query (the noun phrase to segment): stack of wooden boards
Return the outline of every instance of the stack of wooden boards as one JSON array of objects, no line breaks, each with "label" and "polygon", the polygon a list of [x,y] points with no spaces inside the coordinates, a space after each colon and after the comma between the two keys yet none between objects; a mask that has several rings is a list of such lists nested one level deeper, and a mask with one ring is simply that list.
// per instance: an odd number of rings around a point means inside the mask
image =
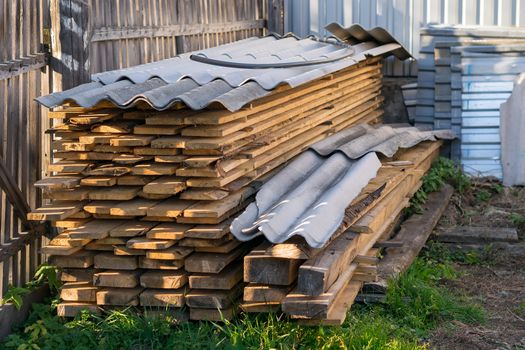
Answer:
[{"label": "stack of wooden boards", "polygon": [[[342,324],[348,310],[364,281],[374,280],[376,272],[375,244],[388,236],[396,219],[408,204],[411,197],[420,186],[422,177],[430,167],[432,162],[439,154],[441,142],[424,142],[412,148],[400,151],[391,159],[383,159],[381,167],[376,177],[363,189],[361,193],[347,209],[346,220],[325,247],[318,249],[311,249],[303,243],[290,242],[272,245],[264,242],[244,258],[244,281],[248,283],[245,287],[242,308],[249,312],[263,312],[281,309],[287,314],[305,324]],[[360,205],[365,199],[369,200],[365,207]]]},{"label": "stack of wooden boards", "polygon": [[150,307],[189,307],[191,319],[217,319],[235,314],[234,301],[243,294],[243,258],[258,242],[239,243],[228,232],[232,216],[244,207],[266,176],[309,146],[330,134],[359,123],[373,123],[382,115],[380,58],[370,58],[337,73],[292,89],[279,86],[271,94],[236,112],[209,109],[198,111],[181,108],[161,112],[148,110],[122,110],[103,105],[88,109],[65,105],[50,112],[49,117],[64,120],[51,128],[54,163],[48,166],[53,175],[35,183],[51,203],[28,214],[29,220],[48,220],[61,231],[43,250],[62,271],[62,280],[66,282],[60,294],[63,300],[58,309],[61,316],[71,316],[84,307],[97,310],[99,306],[138,305]]}]

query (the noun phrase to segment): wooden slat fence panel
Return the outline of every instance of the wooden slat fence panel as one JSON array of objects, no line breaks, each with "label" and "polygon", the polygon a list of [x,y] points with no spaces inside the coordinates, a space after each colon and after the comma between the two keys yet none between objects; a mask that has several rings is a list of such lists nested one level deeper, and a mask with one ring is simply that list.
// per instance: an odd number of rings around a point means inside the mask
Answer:
[{"label": "wooden slat fence panel", "polygon": [[[32,185],[40,178],[43,161],[43,130],[47,127],[42,109],[33,101],[36,97],[48,92],[48,76],[43,44],[44,40],[44,26],[48,24],[48,0],[5,0],[0,3],[0,75],[0,159],[8,175],[20,190],[27,204],[33,208],[40,204],[42,198]],[[21,285],[32,277],[41,260],[38,250],[41,245],[41,239],[23,233],[29,228],[24,226],[9,200],[7,194],[2,189],[0,197],[0,272],[0,298],[5,292],[9,284]],[[26,240],[21,244],[15,243]]]},{"label": "wooden slat fence panel", "polygon": [[90,27],[91,47],[91,73],[128,67],[172,57],[179,53],[210,47],[253,36],[264,35],[267,0],[150,0],[108,1],[90,0],[90,15],[92,19]]}]

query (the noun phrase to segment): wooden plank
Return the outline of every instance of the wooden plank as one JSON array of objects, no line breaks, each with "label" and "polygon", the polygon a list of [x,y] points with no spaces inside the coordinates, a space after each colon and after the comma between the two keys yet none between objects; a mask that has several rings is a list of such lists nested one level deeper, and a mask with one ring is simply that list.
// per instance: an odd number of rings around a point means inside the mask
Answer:
[{"label": "wooden plank", "polygon": [[91,132],[98,133],[102,133],[123,134],[129,134],[132,130],[135,125],[135,121],[131,121],[116,121],[97,125],[91,128]]},{"label": "wooden plank", "polygon": [[119,201],[91,201],[83,206],[84,211],[91,214],[99,214],[110,215],[111,208],[112,208],[120,203]]},{"label": "wooden plank", "polygon": [[193,252],[193,248],[173,246],[166,249],[158,250],[151,250],[147,251],[146,256],[148,259],[171,260],[181,260],[183,259]]},{"label": "wooden plank", "polygon": [[233,240],[232,236],[225,236],[218,239],[212,239],[190,238],[186,237],[179,241],[179,246],[188,247],[200,248],[201,247],[218,247],[223,245]]},{"label": "wooden plank", "polygon": [[142,272],[138,270],[132,271],[109,270],[100,272],[94,274],[93,279],[93,285],[99,287],[129,288],[133,288],[139,285],[139,279]]},{"label": "wooden plank", "polygon": [[141,293],[139,297],[141,306],[150,307],[183,307],[185,304],[185,297],[186,289],[184,287],[177,289],[146,289]]},{"label": "wooden plank", "polygon": [[279,286],[260,284],[249,283],[244,289],[243,300],[244,302],[255,303],[280,303],[286,296],[291,290],[292,286]]},{"label": "wooden plank", "polygon": [[186,188],[186,184],[185,180],[179,177],[171,176],[162,176],[157,179],[149,183],[142,188],[145,193],[156,194],[176,194],[182,191]]},{"label": "wooden plank", "polygon": [[53,238],[49,243],[50,246],[58,246],[77,247],[81,247],[90,242],[91,240],[92,239],[78,238],[72,238],[67,235],[68,234],[62,233]]},{"label": "wooden plank", "polygon": [[36,182],[35,182],[34,186],[40,188],[44,188],[50,190],[68,189],[73,188],[79,185],[82,178],[82,176],[69,176],[63,175],[65,176],[55,176],[47,178],[42,179]]},{"label": "wooden plank", "polygon": [[180,196],[181,199],[192,200],[218,200],[226,198],[230,192],[224,190],[218,189],[208,189],[190,188],[181,193]]},{"label": "wooden plank", "polygon": [[80,251],[76,253],[68,256],[50,256],[50,263],[60,268],[87,268],[91,267],[94,263],[94,255],[96,255],[91,252],[85,251]]},{"label": "wooden plank", "polygon": [[116,185],[117,181],[117,178],[112,176],[90,176],[84,178],[80,180],[80,185],[83,186],[89,186],[106,187],[110,187]]},{"label": "wooden plank", "polygon": [[118,200],[125,201],[133,199],[138,193],[142,188],[139,186],[114,186],[108,189],[104,189],[100,188],[94,189],[89,193],[90,200]]},{"label": "wooden plank", "polygon": [[81,311],[86,310],[92,313],[100,315],[101,311],[97,305],[93,303],[81,302],[62,302],[57,305],[57,315],[60,317],[65,317],[72,318],[77,316]]},{"label": "wooden plank", "polygon": [[186,295],[186,304],[192,308],[206,308],[210,309],[212,308],[225,309],[231,306],[233,302],[236,302],[242,294],[243,289],[243,285],[241,282],[229,290],[191,289]]},{"label": "wooden plank", "polygon": [[88,239],[101,239],[105,238],[109,236],[111,230],[125,223],[124,221],[120,220],[91,220],[83,226],[67,230],[63,233],[71,238]]},{"label": "wooden plank", "polygon": [[443,231],[439,231],[434,236],[437,241],[451,243],[473,243],[477,244],[491,242],[517,242],[518,238],[517,229],[509,227],[484,227],[462,226],[456,226]]},{"label": "wooden plank", "polygon": [[219,322],[219,321],[230,320],[238,313],[237,307],[233,306],[226,309],[222,309],[212,308],[208,309],[200,308],[190,308],[190,320],[212,321]]},{"label": "wooden plank", "polygon": [[253,194],[255,193],[255,189],[252,187],[245,187],[245,188],[230,194],[225,198],[220,200],[206,202],[200,201],[184,210],[183,217],[210,217],[215,218],[223,216],[231,210],[236,208],[238,206]]},{"label": "wooden plank", "polygon": [[148,249],[156,250],[167,249],[177,242],[173,240],[150,239],[143,237],[136,237],[128,240],[126,245],[128,248],[139,249],[143,249],[150,250]]},{"label": "wooden plank", "polygon": [[96,293],[98,288],[92,285],[91,282],[69,282],[64,284],[63,284],[60,290],[60,298],[64,301],[91,302],[96,302]]},{"label": "wooden plank", "polygon": [[113,134],[109,142],[110,146],[124,146],[128,147],[143,146],[148,146],[155,137],[154,136],[138,135],[125,135],[114,138]]},{"label": "wooden plank", "polygon": [[131,256],[145,256],[146,254],[146,250],[137,249],[129,248],[124,245],[116,245],[113,250],[114,254],[114,255]]},{"label": "wooden plank", "polygon": [[179,166],[168,163],[153,163],[145,164],[139,164],[134,166],[131,171],[133,175],[145,175],[149,176],[174,175]]},{"label": "wooden plank", "polygon": [[169,289],[177,289],[183,287],[188,281],[188,276],[184,271],[179,270],[175,271],[147,271],[142,274],[140,278],[140,285],[146,288]]},{"label": "wooden plank", "polygon": [[187,229],[185,232],[185,237],[193,238],[208,239],[217,239],[221,238],[230,233],[230,226],[232,220],[227,220],[223,222],[215,225],[197,225]]},{"label": "wooden plank", "polygon": [[158,204],[158,201],[144,199],[138,198],[122,202],[115,206],[110,208],[110,215],[119,216],[143,216],[147,215],[148,209]]},{"label": "wooden plank", "polygon": [[60,280],[63,282],[93,282],[93,275],[100,270],[98,270],[91,268],[60,268]]},{"label": "wooden plank", "polygon": [[88,169],[93,166],[93,163],[87,162],[62,161],[59,161],[48,165],[48,171],[52,172],[71,173],[80,173]]},{"label": "wooden plank", "polygon": [[175,218],[182,215],[184,210],[192,206],[195,202],[183,200],[175,197],[171,197],[161,202],[159,202],[155,205],[147,209],[147,216],[163,216],[168,217]]},{"label": "wooden plank", "polygon": [[52,204],[46,205],[35,210],[27,214],[27,219],[35,221],[47,220],[52,221],[65,219],[78,212],[83,208],[83,202],[65,201],[67,202],[56,202]]},{"label": "wooden plank", "polygon": [[129,221],[117,226],[109,231],[109,235],[112,237],[133,237],[140,236],[144,234],[156,226],[156,223],[152,222],[147,222],[139,221],[133,220],[135,221]]},{"label": "wooden plank", "polygon": [[138,125],[133,128],[133,133],[139,135],[178,135],[182,126],[170,125],[149,125],[145,124],[143,125]]},{"label": "wooden plank", "polygon": [[190,288],[195,289],[230,290],[237,284],[242,281],[243,275],[243,267],[242,263],[233,263],[217,274],[198,274],[194,273],[189,276],[189,284]]},{"label": "wooden plank", "polygon": [[75,189],[70,189],[54,191],[45,191],[43,194],[44,197],[48,199],[62,201],[84,201],[89,198],[89,194],[90,188],[73,188]]},{"label": "wooden plank", "polygon": [[96,297],[97,301],[97,305],[129,306],[138,306],[139,302],[138,295],[144,290],[141,288],[105,288],[98,291]]},{"label": "wooden plank", "polygon": [[100,253],[95,255],[94,262],[95,268],[105,269],[134,270],[138,268],[138,264],[137,257],[133,256],[116,256],[111,253]]},{"label": "wooden plank", "polygon": [[234,239],[234,240],[229,241],[221,245],[215,246],[206,246],[194,247],[195,251],[197,252],[218,253],[228,253],[232,251],[238,247],[239,246],[243,244],[243,243],[239,241]]},{"label": "wooden plank", "polygon": [[223,254],[219,253],[206,253],[198,252],[193,254],[186,258],[185,263],[185,268],[188,272],[201,273],[220,273],[228,264],[247,253],[253,244],[246,243],[231,252]]},{"label": "wooden plank", "polygon": [[273,255],[267,253],[267,249],[270,245],[267,243],[263,243],[244,257],[244,280],[245,282],[275,285],[288,286],[295,282],[299,266],[306,260],[305,257],[299,256],[296,258],[284,258],[272,256]]},{"label": "wooden plank", "polygon": [[117,184],[123,186],[143,186],[150,182],[153,179],[149,176],[128,175],[124,175],[117,178]]},{"label": "wooden plank", "polygon": [[47,246],[43,246],[40,250],[41,254],[56,255],[64,255],[68,256],[73,254],[81,250],[83,246],[60,246],[48,245]]},{"label": "wooden plank", "polygon": [[139,259],[139,267],[144,269],[163,270],[176,270],[181,269],[184,265],[184,260],[165,260],[147,259],[146,257],[140,256]]},{"label": "wooden plank", "polygon": [[191,225],[185,225],[174,223],[161,223],[147,232],[146,237],[150,239],[160,239],[179,240],[183,238],[186,231],[192,227]]}]

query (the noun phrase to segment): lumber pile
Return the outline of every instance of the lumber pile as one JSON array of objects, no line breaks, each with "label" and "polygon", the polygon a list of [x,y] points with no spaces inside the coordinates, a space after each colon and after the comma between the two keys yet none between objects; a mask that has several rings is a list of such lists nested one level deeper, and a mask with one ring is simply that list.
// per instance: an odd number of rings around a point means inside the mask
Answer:
[{"label": "lumber pile", "polygon": [[[398,151],[393,159],[383,158],[381,167],[376,177],[362,190],[360,194],[347,209],[347,213],[351,213],[323,248],[313,249],[301,242],[288,242],[272,245],[266,242],[259,245],[244,258],[244,280],[247,284],[244,291],[242,308],[248,312],[268,312],[280,309],[287,314],[305,324],[341,324],[346,316],[346,312],[352,303],[364,282],[376,280],[377,274],[377,262],[375,245],[389,235],[393,225],[403,209],[407,206],[411,197],[421,185],[421,179],[438,155],[442,142],[424,142],[414,147]],[[364,207],[360,206],[364,198],[372,199],[371,204]]]},{"label": "lumber pile", "polygon": [[[235,240],[229,231],[231,220],[250,200],[266,177],[311,144],[347,127],[360,123],[375,123],[381,115],[381,65],[378,58],[369,58],[361,63],[293,89],[281,87],[236,113],[220,109],[192,110],[180,107],[161,112],[145,109],[124,110],[101,105],[88,109],[66,104],[48,113],[57,122],[48,132],[52,135],[53,162],[48,169],[54,174],[37,182],[35,186],[41,188],[48,204],[28,214],[29,220],[49,220],[60,233],[41,249],[62,271],[61,277],[65,284],[61,292],[60,316],[70,316],[84,308],[95,310],[101,306],[144,306],[150,309],[170,307],[174,309],[189,306],[191,320],[230,318],[237,311],[235,301],[247,294],[243,279],[253,284],[246,276],[251,270],[243,259],[260,241],[242,243]],[[368,230],[375,221],[363,217],[362,230]],[[358,255],[366,256],[372,247],[363,243]],[[290,260],[290,274],[303,260]],[[290,292],[293,281],[288,275],[285,293]],[[289,297],[288,307],[301,302]],[[392,189],[388,183],[382,197]],[[395,171],[387,167],[384,172]]]}]

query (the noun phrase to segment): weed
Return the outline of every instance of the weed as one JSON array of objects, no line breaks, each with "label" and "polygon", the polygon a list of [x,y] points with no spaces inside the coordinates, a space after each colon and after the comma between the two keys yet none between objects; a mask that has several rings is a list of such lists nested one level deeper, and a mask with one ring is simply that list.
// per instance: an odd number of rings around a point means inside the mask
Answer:
[{"label": "weed", "polygon": [[20,310],[21,307],[23,302],[23,296],[31,292],[31,290],[27,288],[21,287],[17,287],[10,284],[6,293],[1,301],[2,306],[3,305],[7,303],[13,303],[17,310]]},{"label": "weed", "polygon": [[480,189],[476,191],[475,197],[477,202],[487,202],[491,199],[492,195],[491,192],[488,191],[484,189]]},{"label": "weed", "polygon": [[13,303],[18,310],[21,308],[23,301],[23,296],[29,293],[47,282],[52,293],[57,291],[61,284],[58,278],[57,271],[57,267],[44,263],[38,267],[38,268],[33,279],[24,286],[20,287],[9,285],[6,293],[0,302],[1,306],[7,303]]},{"label": "weed", "polygon": [[518,213],[511,213],[510,215],[510,219],[514,226],[518,227],[516,228],[521,228],[525,227],[525,216]]},{"label": "weed", "polygon": [[493,261],[493,253],[494,253],[492,245],[485,245],[481,251],[477,250],[452,249],[439,242],[430,241],[427,244],[422,254],[425,259],[441,263],[450,263],[454,262],[469,265],[490,265]]},{"label": "weed", "polygon": [[413,196],[410,201],[410,207],[405,211],[409,215],[416,213],[421,213],[422,209],[422,205],[426,202],[429,193],[439,191],[445,183],[450,183],[460,193],[464,191],[471,186],[470,180],[454,162],[449,159],[440,156],[433,164],[430,170],[422,179],[422,186]]}]

